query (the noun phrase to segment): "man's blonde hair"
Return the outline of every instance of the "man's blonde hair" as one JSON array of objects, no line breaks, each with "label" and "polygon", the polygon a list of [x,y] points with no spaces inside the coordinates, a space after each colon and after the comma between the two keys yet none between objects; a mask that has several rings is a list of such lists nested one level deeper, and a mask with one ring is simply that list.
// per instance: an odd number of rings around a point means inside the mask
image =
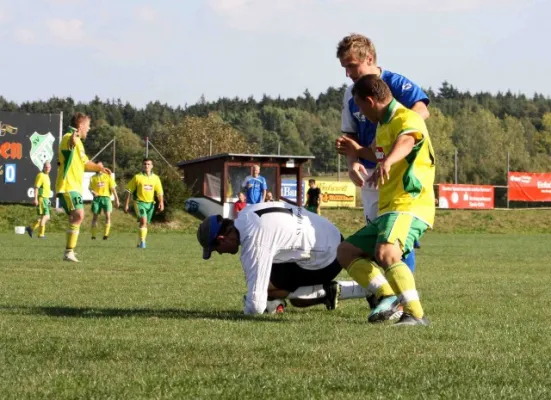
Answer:
[{"label": "man's blonde hair", "polygon": [[338,44],[337,49],[337,58],[341,59],[348,56],[352,55],[363,61],[368,55],[371,55],[375,64],[377,63],[377,58],[375,46],[371,40],[365,36],[357,33],[353,33],[343,38]]}]

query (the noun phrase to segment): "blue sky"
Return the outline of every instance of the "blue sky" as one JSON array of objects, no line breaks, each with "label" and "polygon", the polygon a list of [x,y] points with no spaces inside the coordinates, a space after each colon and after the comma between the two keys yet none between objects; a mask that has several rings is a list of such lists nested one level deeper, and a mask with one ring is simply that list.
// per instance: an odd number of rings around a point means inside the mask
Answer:
[{"label": "blue sky", "polygon": [[137,106],[156,100],[173,105],[193,104],[203,95],[209,100],[225,97],[272,96],[295,97],[308,88],[313,95],[348,82],[335,56],[336,43],[349,32],[360,32],[372,38],[377,46],[379,65],[403,74],[425,87],[438,88],[445,79],[462,90],[498,92],[510,90],[531,95],[536,91],[551,97],[551,25],[547,19],[551,14],[551,0],[172,0],[0,0],[0,40],[2,51],[0,94],[16,102],[69,96],[86,102],[97,95],[101,98],[120,98]]}]

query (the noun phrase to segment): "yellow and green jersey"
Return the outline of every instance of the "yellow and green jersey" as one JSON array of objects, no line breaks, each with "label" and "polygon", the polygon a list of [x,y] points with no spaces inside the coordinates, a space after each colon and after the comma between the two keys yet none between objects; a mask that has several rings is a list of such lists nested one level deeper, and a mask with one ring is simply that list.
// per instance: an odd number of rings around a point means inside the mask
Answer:
[{"label": "yellow and green jersey", "polygon": [[91,177],[89,186],[89,190],[95,192],[97,196],[102,197],[110,197],[112,189],[116,188],[116,184],[113,178],[109,175],[104,173],[98,172]]},{"label": "yellow and green jersey", "polygon": [[394,99],[389,106],[385,116],[378,126],[376,133],[376,151],[377,159],[381,161],[390,153],[397,138],[405,134],[413,135],[416,141],[411,153],[391,167],[389,180],[382,185],[379,190],[379,216],[393,212],[403,212],[411,214],[430,226],[434,223],[435,207],[435,202],[433,186],[435,177],[435,159],[434,152],[425,122],[419,114],[406,108]]},{"label": "yellow and green jersey", "polygon": [[127,186],[127,191],[133,195],[133,199],[138,201],[143,202],[151,203],[155,201],[155,194],[159,195],[163,195],[163,190],[161,182],[158,176],[153,173],[149,176],[144,173],[139,173],[134,176]]},{"label": "yellow and green jersey", "polygon": [[74,191],[82,194],[83,186],[83,180],[85,168],[85,164],[89,161],[86,155],[85,150],[80,138],[76,138],[76,144],[73,146],[71,142],[72,134],[67,132],[62,139],[59,148],[59,164],[56,185],[56,193],[62,193]]},{"label": "yellow and green jersey", "polygon": [[49,175],[43,172],[39,172],[36,177],[34,187],[39,189],[38,190],[38,196],[45,198],[49,198],[51,195],[51,183]]}]

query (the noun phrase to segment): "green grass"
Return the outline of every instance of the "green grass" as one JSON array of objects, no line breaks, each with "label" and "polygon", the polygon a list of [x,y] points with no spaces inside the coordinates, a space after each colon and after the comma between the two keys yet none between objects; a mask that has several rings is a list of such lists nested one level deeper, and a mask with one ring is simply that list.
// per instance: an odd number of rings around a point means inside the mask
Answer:
[{"label": "green grass", "polygon": [[308,309],[288,308],[285,314],[250,318],[241,315],[241,300],[245,287],[238,257],[214,255],[212,260],[203,263],[194,235],[152,233],[146,250],[135,249],[135,234],[116,234],[108,241],[90,241],[86,234],[81,237],[78,253],[80,265],[60,262],[63,248],[63,234],[53,234],[41,241],[11,234],[0,234],[0,392],[3,399],[47,398],[56,399],[204,398],[255,399],[455,399],[550,398],[549,372],[551,367],[549,264],[551,235],[427,234],[418,253],[417,282],[427,314],[433,324],[427,328],[396,328],[386,325],[367,325],[365,300],[342,301],[335,312],[327,312],[322,305]]}]

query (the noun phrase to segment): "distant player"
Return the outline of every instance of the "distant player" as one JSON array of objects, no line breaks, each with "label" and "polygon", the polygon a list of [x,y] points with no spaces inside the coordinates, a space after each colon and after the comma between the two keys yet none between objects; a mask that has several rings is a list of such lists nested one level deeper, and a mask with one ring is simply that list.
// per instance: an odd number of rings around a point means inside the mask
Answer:
[{"label": "distant player", "polygon": [[253,174],[245,179],[242,186],[246,193],[247,204],[256,204],[265,202],[266,197],[267,187],[266,179],[262,176],[260,176],[260,165],[254,165],[252,169],[253,170]]},{"label": "distant player", "polygon": [[197,238],[203,249],[203,259],[209,259],[212,252],[235,254],[241,249],[241,262],[245,275],[247,287],[244,310],[245,314],[259,314],[266,310],[270,300],[288,298],[295,306],[310,306],[316,304],[325,304],[328,309],[334,309],[339,299],[362,298],[367,294],[364,289],[352,281],[333,282],[341,270],[335,255],[342,238],[338,229],[326,219],[301,208],[282,203],[274,202],[249,206],[240,212],[236,220],[224,219],[219,215],[210,216],[201,223],[198,229]]},{"label": "distant player", "polygon": [[[378,190],[363,183],[374,173],[376,163],[369,148],[373,142],[377,125],[371,122],[363,116],[353,99],[352,85],[347,88],[344,96],[341,121],[341,130],[345,135],[337,140],[337,150],[348,157],[349,174],[351,179],[356,185],[361,187],[362,200],[366,221],[372,221],[377,218],[378,204]],[[377,54],[373,42],[368,38],[359,34],[351,34],[340,41],[337,48],[337,56],[348,77],[354,82],[363,76],[369,74],[374,74],[378,76],[388,85],[394,98],[404,106],[418,113],[423,119],[427,119],[430,115],[427,107],[429,103],[428,97],[420,87],[404,76],[381,68],[377,64]],[[405,261],[413,271],[415,267],[415,258],[413,251]],[[351,169],[351,165],[359,159],[362,164],[356,164],[356,170]]]},{"label": "distant player", "polygon": [[308,211],[315,213],[319,215],[320,214],[321,200],[321,191],[316,185],[315,179],[309,179],[309,188],[307,194],[306,207]]},{"label": "distant player", "polygon": [[85,140],[90,128],[90,117],[84,114],[78,112],[73,115],[69,129],[69,133],[65,134],[62,139],[59,148],[59,164],[56,185],[57,196],[61,205],[67,214],[69,222],[69,226],[67,233],[66,247],[63,259],[67,261],[79,262],[75,255],[74,250],[77,244],[80,226],[84,218],[84,209],[82,195],[84,171],[100,172],[110,175],[111,171],[89,160],[86,155],[82,140]]},{"label": "distant player", "polygon": [[[92,240],[96,240],[97,228],[97,220],[102,211],[104,212],[106,219],[103,240],[107,240],[109,236],[111,225],[112,204],[111,195],[113,195],[115,200],[115,206],[117,209],[120,205],[119,199],[116,190],[116,184],[112,176],[99,172],[98,172],[90,178],[89,189],[93,196],[91,210],[93,214],[92,225]],[[103,162],[97,161],[99,166],[103,167]]]},{"label": "distant player", "polygon": [[146,248],[146,242],[148,223],[150,223],[155,211],[155,196],[157,196],[158,204],[158,209],[161,213],[164,209],[163,190],[160,179],[156,174],[152,173],[153,163],[151,159],[147,158],[143,160],[143,171],[133,177],[127,186],[127,193],[124,212],[128,212],[130,199],[131,195],[134,202],[134,208],[138,218],[139,228],[139,239],[137,247],[144,249]]},{"label": "distant player", "polygon": [[34,190],[34,200],[33,204],[36,206],[38,218],[32,227],[30,225],[26,227],[26,231],[32,239],[33,236],[33,232],[40,228],[38,238],[41,239],[45,238],[45,227],[47,222],[50,218],[50,206],[51,184],[49,174],[51,169],[51,165],[49,161],[45,161],[42,171],[38,173],[35,179]]},{"label": "distant player", "polygon": [[[378,124],[375,141],[376,147],[377,169],[368,182],[380,187],[378,217],[353,235],[340,245],[338,251],[338,261],[362,287],[372,287],[382,304],[393,301],[402,303],[404,309],[398,325],[428,325],[417,291],[413,274],[401,258],[413,250],[414,241],[420,238],[433,223],[435,212],[434,194],[435,158],[430,138],[424,120],[416,113],[406,108],[394,99],[387,84],[376,75],[366,75],[356,81],[352,90],[354,100],[362,113],[372,122]],[[369,316],[372,322],[377,322],[378,316]],[[380,273],[379,266],[385,271],[385,277]],[[352,165],[355,171],[358,165]]]}]

